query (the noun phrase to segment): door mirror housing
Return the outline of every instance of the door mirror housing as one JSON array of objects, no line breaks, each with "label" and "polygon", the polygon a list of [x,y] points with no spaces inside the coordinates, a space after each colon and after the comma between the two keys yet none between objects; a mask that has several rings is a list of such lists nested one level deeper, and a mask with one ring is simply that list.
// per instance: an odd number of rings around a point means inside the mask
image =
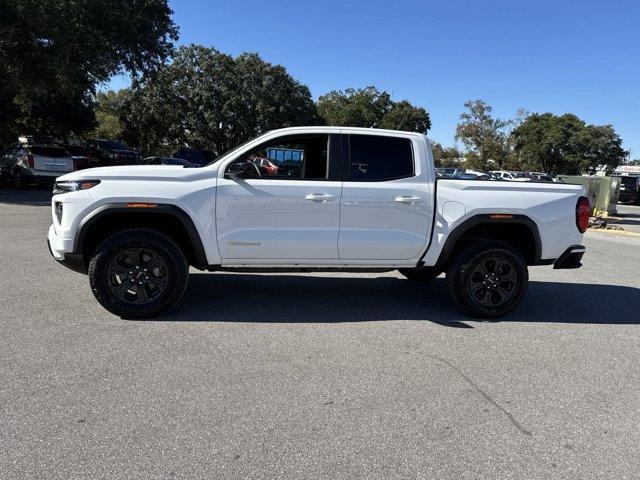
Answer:
[{"label": "door mirror housing", "polygon": [[250,179],[259,178],[262,176],[259,167],[255,164],[251,162],[240,162],[236,163],[233,163],[226,168],[225,177],[231,179]]}]

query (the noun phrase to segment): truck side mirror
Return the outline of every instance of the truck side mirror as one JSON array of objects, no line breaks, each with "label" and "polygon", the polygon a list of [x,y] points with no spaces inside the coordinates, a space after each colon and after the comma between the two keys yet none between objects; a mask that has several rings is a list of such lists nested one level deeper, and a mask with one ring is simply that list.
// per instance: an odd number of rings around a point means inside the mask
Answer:
[{"label": "truck side mirror", "polygon": [[243,179],[260,178],[261,176],[260,170],[258,166],[251,162],[240,162],[236,163],[233,163],[227,167],[225,174],[225,178],[236,179]]}]

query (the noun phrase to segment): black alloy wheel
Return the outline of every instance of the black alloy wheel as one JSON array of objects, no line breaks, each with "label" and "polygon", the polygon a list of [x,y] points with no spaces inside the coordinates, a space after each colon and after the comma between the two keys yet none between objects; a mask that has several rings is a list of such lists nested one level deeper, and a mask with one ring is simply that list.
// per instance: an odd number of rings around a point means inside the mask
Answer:
[{"label": "black alloy wheel", "polygon": [[159,231],[148,229],[128,229],[116,233],[107,238],[94,252],[89,263],[88,274],[92,292],[101,305],[109,311],[123,318],[146,318],[155,316],[176,305],[183,296],[188,280],[188,263],[184,253],[172,238]]},{"label": "black alloy wheel", "polygon": [[454,258],[448,265],[446,277],[449,294],[459,308],[467,314],[479,318],[493,319],[501,317],[511,312],[521,303],[528,285],[528,273],[527,264],[521,253],[514,247],[506,243],[493,240],[481,240],[469,244],[459,251]]},{"label": "black alloy wheel", "polygon": [[517,290],[517,279],[514,266],[508,261],[503,258],[495,256],[490,256],[477,264],[469,277],[469,294],[480,304],[487,307],[494,308],[498,307],[509,301]]},{"label": "black alloy wheel", "polygon": [[143,304],[152,302],[165,293],[168,283],[168,267],[163,258],[151,250],[144,248],[130,248],[114,256],[107,268],[108,283],[111,293],[122,301],[133,304]]}]

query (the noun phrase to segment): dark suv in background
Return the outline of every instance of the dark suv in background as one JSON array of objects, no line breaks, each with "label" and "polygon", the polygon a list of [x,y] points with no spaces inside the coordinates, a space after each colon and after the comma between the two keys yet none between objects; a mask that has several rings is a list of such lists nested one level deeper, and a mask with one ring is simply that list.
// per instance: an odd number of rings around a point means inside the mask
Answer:
[{"label": "dark suv in background", "polygon": [[208,164],[215,159],[215,155],[211,151],[205,150],[200,150],[189,148],[184,147],[179,149],[173,153],[172,158],[178,158],[186,160],[191,164],[196,167],[200,167]]},{"label": "dark suv in background", "polygon": [[620,186],[619,196],[618,198],[619,202],[627,202],[636,204],[640,205],[640,176],[620,176],[621,181]]},{"label": "dark suv in background", "polygon": [[86,140],[85,147],[86,152],[94,163],[98,166],[131,165],[139,164],[142,159],[141,153],[130,149],[123,143],[118,141],[97,139]]}]

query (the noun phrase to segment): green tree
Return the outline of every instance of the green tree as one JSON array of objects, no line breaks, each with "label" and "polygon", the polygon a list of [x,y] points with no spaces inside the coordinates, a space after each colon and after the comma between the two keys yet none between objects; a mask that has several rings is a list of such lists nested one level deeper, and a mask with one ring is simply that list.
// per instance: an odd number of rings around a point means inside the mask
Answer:
[{"label": "green tree", "polygon": [[308,88],[291,77],[283,66],[267,63],[254,53],[246,53],[234,58],[215,49],[193,45],[178,49],[171,63],[134,85],[131,96],[125,105],[123,118],[127,141],[146,151],[168,151],[183,145],[212,150],[217,155],[261,133],[277,128],[313,124],[318,122],[316,110]]},{"label": "green tree", "polygon": [[118,91],[112,91],[98,92],[96,96],[94,109],[96,121],[96,128],[89,133],[90,136],[95,138],[118,139],[122,139],[124,135],[124,129],[120,118],[124,115],[124,109],[130,97],[130,89],[122,89]]},{"label": "green tree", "polygon": [[344,91],[333,91],[318,98],[318,112],[327,125],[388,129],[423,132],[431,128],[430,116],[424,108],[415,106],[406,100],[394,102],[388,92],[378,90],[372,86],[361,89],[355,89],[351,88]]},{"label": "green tree", "polygon": [[460,122],[457,126],[455,138],[463,143],[467,148],[467,166],[482,170],[492,167],[499,169],[510,162],[509,131],[512,121],[495,118],[491,115],[493,108],[481,100],[465,102],[466,111],[460,115]]},{"label": "green tree", "polygon": [[127,72],[135,76],[154,69],[167,58],[172,49],[172,42],[177,39],[177,29],[170,18],[171,12],[165,0],[0,0],[0,123],[0,142],[11,142],[20,133],[59,136],[86,131],[94,125],[93,104],[95,88],[115,74]]},{"label": "green tree", "polygon": [[611,125],[597,126],[588,124],[573,114],[566,114],[559,116],[549,113],[531,115],[512,132],[515,151],[527,170],[535,170],[558,174],[578,174],[587,172],[602,164],[613,169],[623,161],[627,153],[622,147],[622,141]]},{"label": "green tree", "polygon": [[405,100],[393,104],[390,110],[385,114],[380,122],[380,128],[425,133],[430,129],[431,125],[429,114],[424,108],[415,106]]},{"label": "green tree", "polygon": [[613,170],[624,161],[629,153],[622,148],[622,139],[615,131],[612,125],[585,125],[577,138],[574,152],[569,158],[570,165],[574,166],[573,171],[577,171],[586,172],[594,170],[596,167],[603,166],[609,171]]},{"label": "green tree", "polygon": [[440,144],[436,142],[432,142],[432,151],[436,167],[448,167],[459,166],[460,161],[463,155],[456,147],[444,147]]}]

